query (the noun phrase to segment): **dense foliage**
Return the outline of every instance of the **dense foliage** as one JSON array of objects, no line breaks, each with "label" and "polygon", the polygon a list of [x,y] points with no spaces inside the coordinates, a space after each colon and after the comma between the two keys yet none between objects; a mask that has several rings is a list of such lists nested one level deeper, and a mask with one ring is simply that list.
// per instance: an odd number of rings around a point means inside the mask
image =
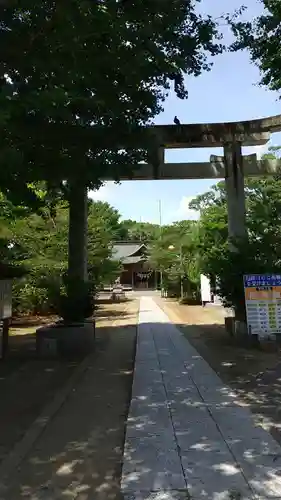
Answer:
[{"label": "dense foliage", "polygon": [[[234,307],[238,316],[244,316],[243,274],[254,273],[281,273],[281,179],[279,173],[274,177],[245,179],[246,209],[248,236],[247,241],[236,242],[237,252],[230,252],[228,241],[226,195],[224,182],[220,182],[208,192],[196,197],[189,206],[200,213],[199,221],[183,221],[164,226],[130,220],[120,220],[120,213],[107,203],[89,201],[88,238],[89,281],[94,285],[94,290],[107,283],[112,283],[120,274],[123,265],[112,258],[112,249],[115,241],[147,243],[149,266],[161,274],[163,288],[169,292],[187,300],[195,299],[200,296],[200,272],[217,279],[217,292],[224,300],[226,305]],[[24,276],[14,281],[14,305],[16,311],[38,313],[61,312],[64,306],[63,301],[66,292],[65,281],[67,267],[68,203],[61,198],[55,203],[53,198],[48,198],[48,192],[41,183],[33,187],[44,202],[44,206],[35,213],[24,205],[15,205],[2,194],[0,198],[0,260],[2,264],[11,264],[25,270]],[[271,148],[264,158],[275,158],[280,155],[280,147]]]},{"label": "dense foliage", "polygon": [[281,0],[263,0],[265,10],[262,14],[251,21],[244,22],[236,18],[229,20],[236,38],[235,42],[232,46],[232,50],[248,49],[250,53],[252,61],[258,65],[262,75],[261,84],[266,86],[275,91],[281,91],[281,57],[280,53],[281,35]]},{"label": "dense foliage", "polygon": [[[280,220],[281,206],[281,178],[279,172],[275,177],[255,178],[245,179],[246,208],[248,240],[236,242],[237,252],[231,252],[228,243],[227,213],[225,183],[221,182],[214,186],[210,191],[198,196],[191,203],[189,207],[201,213],[198,222],[184,221],[162,228],[158,226],[140,224],[126,221],[131,233],[136,234],[139,229],[142,241],[150,241],[150,257],[152,266],[162,272],[164,286],[180,296],[180,280],[185,279],[184,294],[190,297],[198,295],[199,289],[200,273],[204,273],[212,278],[216,278],[217,293],[224,299],[225,304],[235,308],[238,317],[245,317],[244,305],[243,274],[254,273],[281,273],[281,224]],[[280,147],[271,147],[264,158],[273,159],[280,156]]]},{"label": "dense foliage", "polygon": [[184,299],[183,295],[188,297],[188,299],[194,299],[198,298],[200,276],[198,264],[197,233],[197,224],[193,221],[188,220],[175,223],[158,229],[158,238],[150,242],[150,260],[152,267],[161,272],[163,288],[169,293],[177,295]]},{"label": "dense foliage", "polygon": [[281,179],[277,177],[256,178],[245,180],[246,207],[248,237],[246,241],[235,242],[239,252],[231,252],[228,245],[227,214],[225,186],[223,182],[213,187],[211,191],[197,198],[191,203],[191,207],[200,211],[200,220],[198,224],[199,242],[198,246],[199,256],[199,268],[207,275],[216,277],[218,293],[224,298],[226,304],[234,307],[238,316],[244,317],[244,306],[243,274],[256,273],[281,273],[281,223],[280,219],[281,207]]},{"label": "dense foliage", "polygon": [[159,111],[171,85],[180,99],[188,97],[184,84],[184,74],[197,75],[210,68],[209,55],[213,56],[222,50],[217,38],[216,24],[210,17],[198,14],[195,0],[151,0],[147,3],[142,0],[124,1],[113,0],[58,2],[47,0],[39,2],[25,0],[1,3],[0,56],[1,61],[0,80],[0,190],[15,201],[32,201],[34,193],[30,184],[39,180],[48,181],[51,187],[64,181],[82,176],[89,187],[99,187],[102,176],[110,174],[116,179],[133,165],[146,158],[147,150],[155,146],[155,139],[148,129],[143,129]]},{"label": "dense foliage", "polygon": [[[56,206],[47,204],[37,214],[22,206],[13,205],[5,196],[1,195],[1,206],[3,215],[0,219],[0,261],[24,267],[26,275],[14,281],[14,311],[24,313],[38,313],[43,314],[53,312],[65,314],[66,300],[66,291],[65,282],[67,267],[68,206],[66,201],[59,201]],[[88,236],[88,262],[89,282],[94,284],[95,290],[104,284],[111,283],[119,276],[122,266],[112,258],[112,249],[114,241],[141,241],[147,243],[150,266],[162,273],[164,287],[176,294],[180,294],[180,279],[184,278],[184,290],[196,295],[198,291],[198,270],[196,266],[196,249],[193,238],[196,232],[196,225],[192,222],[184,221],[160,228],[158,224],[140,223],[130,220],[120,221],[120,214],[107,203],[89,201]]]},{"label": "dense foliage", "polygon": [[[0,41],[0,220],[0,266],[12,264],[27,273],[15,286],[17,310],[36,312],[56,310],[61,297],[65,297],[66,284],[69,186],[78,180],[96,190],[106,175],[118,180],[120,173],[129,172],[160,146],[149,125],[159,112],[171,86],[181,100],[188,96],[184,83],[184,74],[199,76],[202,71],[210,69],[210,57],[222,52],[216,22],[209,17],[198,13],[196,0],[134,0],[128,1],[108,0],[62,2],[17,0],[1,2]],[[274,178],[249,179],[246,183],[248,240],[235,243],[239,252],[230,252],[227,242],[226,200],[224,182],[192,201],[191,207],[200,211],[200,222],[185,221],[161,228],[157,225],[132,221],[120,221],[118,212],[107,204],[89,202],[89,283],[100,284],[113,279],[120,271],[120,264],[111,260],[113,240],[146,242],[149,248],[150,265],[161,273],[163,285],[177,293],[195,297],[198,293],[200,272],[216,277],[219,292],[227,304],[234,306],[238,314],[244,315],[242,273],[281,272],[280,179],[279,175]],[[265,12],[251,22],[241,22],[238,17],[227,18],[236,37],[231,50],[249,49],[253,63],[258,63],[262,76],[261,83],[276,91],[281,89],[281,64],[280,53],[281,31],[281,0],[263,0]]]},{"label": "dense foliage", "polygon": [[[0,219],[0,260],[4,263],[24,266],[25,276],[19,280],[15,280],[14,291],[14,311],[38,313],[56,312],[63,307],[62,299],[65,295],[65,280],[67,265],[68,206],[66,202],[57,203],[55,213],[51,212],[46,207],[42,213],[33,213],[21,206],[15,206],[2,195],[0,200],[4,215]],[[106,203],[89,201],[89,208],[88,229],[89,281],[94,284],[96,288],[103,282],[109,281],[120,272],[120,264],[112,260],[112,242],[118,229],[119,219],[119,213]]]}]

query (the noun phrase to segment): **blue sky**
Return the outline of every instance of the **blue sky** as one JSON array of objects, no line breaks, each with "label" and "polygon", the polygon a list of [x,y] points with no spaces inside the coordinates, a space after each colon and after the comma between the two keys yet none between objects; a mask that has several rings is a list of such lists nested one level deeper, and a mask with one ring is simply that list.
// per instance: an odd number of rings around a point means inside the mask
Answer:
[{"label": "blue sky", "polygon": [[[214,122],[244,120],[264,117],[281,113],[281,101],[277,101],[277,94],[258,86],[260,77],[258,69],[250,62],[248,52],[224,54],[213,59],[214,64],[211,72],[204,73],[199,77],[186,79],[186,83],[189,93],[189,99],[181,102],[172,91],[164,106],[164,112],[155,119],[155,124],[171,124],[175,115],[179,116],[181,123]],[[162,212],[162,220],[164,224],[183,219],[196,218],[197,214],[191,211],[188,207],[189,201],[198,194],[205,192],[214,184],[213,180],[187,180],[183,181],[142,181],[126,182],[119,185],[108,183],[97,192],[90,194],[93,198],[108,202],[120,211],[122,218],[159,223],[159,200],[161,200]],[[168,150],[166,157],[166,162],[184,162],[209,161],[210,154],[222,154],[222,151],[213,149]],[[254,0],[228,0],[227,10],[232,11],[243,3],[248,7],[247,16],[252,17],[261,12],[261,3]],[[220,0],[203,0],[199,9],[217,17],[223,13]],[[270,143],[277,145],[281,143],[280,134],[274,134]],[[252,152],[262,153],[261,148],[245,148],[245,153]],[[225,34],[229,40],[227,28],[223,27]]]}]

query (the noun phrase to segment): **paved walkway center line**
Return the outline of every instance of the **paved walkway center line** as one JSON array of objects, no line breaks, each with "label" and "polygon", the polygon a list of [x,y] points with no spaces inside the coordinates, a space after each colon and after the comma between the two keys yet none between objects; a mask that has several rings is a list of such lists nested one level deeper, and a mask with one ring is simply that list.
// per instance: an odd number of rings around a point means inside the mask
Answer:
[{"label": "paved walkway center line", "polygon": [[[172,423],[173,433],[176,444],[177,450],[179,454],[182,473],[183,478],[185,478],[185,475],[183,466],[180,453],[180,446],[178,441],[177,436],[176,430],[174,426],[172,411],[171,409],[169,395],[167,392],[164,376],[158,349],[157,350],[157,345],[155,337],[155,333],[154,335],[152,329],[153,340],[158,361],[159,366],[161,371],[162,381],[167,401],[169,410],[170,418]],[[169,343],[173,346],[171,342]],[[187,489],[187,484],[186,487]]]},{"label": "paved walkway center line", "polygon": [[265,430],[256,426],[251,411],[239,405],[238,396],[226,386],[208,364],[190,344],[150,297],[143,297],[140,304],[138,334],[133,390],[127,426],[121,487],[125,498],[140,500],[157,499],[157,500],[190,498],[195,499],[227,500],[234,499],[281,499],[281,448]]}]

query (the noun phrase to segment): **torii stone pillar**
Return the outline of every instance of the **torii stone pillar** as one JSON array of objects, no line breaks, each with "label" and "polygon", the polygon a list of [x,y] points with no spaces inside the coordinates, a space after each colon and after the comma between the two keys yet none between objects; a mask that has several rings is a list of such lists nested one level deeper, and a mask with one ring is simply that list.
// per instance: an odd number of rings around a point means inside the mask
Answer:
[{"label": "torii stone pillar", "polygon": [[152,166],[153,170],[153,179],[158,179],[159,177],[160,168],[164,165],[165,159],[165,148],[161,144],[150,151],[148,156],[149,162]]},{"label": "torii stone pillar", "polygon": [[247,238],[246,217],[244,182],[243,160],[241,143],[233,142],[224,145],[225,184],[226,186],[227,201],[228,217],[228,233],[230,240],[230,245],[233,250],[235,250],[235,246],[231,242],[232,239],[241,238]]},{"label": "torii stone pillar", "polygon": [[[227,199],[228,221],[228,227],[229,247],[232,252],[236,252],[237,249],[233,240],[241,238],[247,238],[246,215],[244,183],[244,175],[242,149],[241,143],[235,142],[224,144],[225,182]],[[247,326],[245,322],[245,312],[235,310],[235,319],[226,320],[226,328],[229,320],[231,324],[230,329],[235,335],[242,336],[247,335]]]},{"label": "torii stone pillar", "polygon": [[64,305],[64,311],[62,311],[64,322],[59,325],[53,325],[40,328],[36,331],[36,348],[39,355],[44,357],[50,353],[50,339],[57,340],[58,355],[76,355],[79,353],[88,354],[93,347],[95,342],[95,330],[94,323],[85,321],[87,312],[85,300],[86,298],[86,291],[84,285],[87,280],[87,210],[88,206],[87,193],[87,186],[82,178],[76,178],[68,181],[69,195],[69,230],[68,267],[67,294],[67,300]]},{"label": "torii stone pillar", "polygon": [[70,293],[75,295],[75,283],[78,295],[82,289],[78,285],[86,282],[88,277],[87,268],[87,225],[88,211],[87,188],[85,182],[81,179],[75,180],[69,182],[69,232],[68,239],[69,243],[68,248],[68,267],[69,289]]},{"label": "torii stone pillar", "polygon": [[[225,176],[226,195],[227,199],[228,223],[228,227],[229,247],[232,252],[237,252],[237,248],[234,240],[239,238],[243,239],[247,238],[246,215],[244,183],[244,174],[242,150],[242,145],[238,142],[232,141],[224,144],[224,157],[211,156],[211,163],[216,162],[223,163]],[[226,324],[230,324],[227,328],[239,335],[245,335],[247,332],[245,321],[245,313],[240,311],[235,311],[236,322],[232,317],[231,322],[228,318]]]}]

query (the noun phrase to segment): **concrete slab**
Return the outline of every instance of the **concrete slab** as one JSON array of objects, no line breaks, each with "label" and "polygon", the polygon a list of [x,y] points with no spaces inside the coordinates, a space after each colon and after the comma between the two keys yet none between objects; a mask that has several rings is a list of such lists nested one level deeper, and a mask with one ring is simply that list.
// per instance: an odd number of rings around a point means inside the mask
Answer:
[{"label": "concrete slab", "polygon": [[237,407],[238,401],[238,396],[229,387],[223,386],[218,386],[214,387],[206,384],[207,385],[198,385],[197,388],[202,399],[208,404],[212,405],[219,404],[223,406],[229,406],[236,405]]},{"label": "concrete slab", "polygon": [[185,430],[180,429],[175,432],[177,442],[183,456],[185,453],[183,452],[202,451],[211,453],[213,451],[220,450],[225,452],[229,449],[227,444],[222,437],[214,422],[212,420],[201,422],[195,425],[191,425],[189,429]]},{"label": "concrete slab", "polygon": [[181,402],[184,401],[188,402],[188,401],[192,402],[196,401],[198,404],[203,402],[201,397],[194,385],[186,386],[180,383],[173,379],[166,382],[166,389],[167,397],[171,403],[176,403],[177,401]]},{"label": "concrete slab", "polygon": [[241,467],[247,480],[254,490],[259,494],[265,495],[269,498],[279,498],[281,483],[280,479],[281,467],[281,460],[280,447],[267,432],[261,428],[257,428],[248,436],[243,435],[243,437],[229,440],[227,442],[235,458]]},{"label": "concrete slab", "polygon": [[[157,382],[151,384],[144,387],[143,386],[138,388],[138,392],[134,392],[133,395],[134,393],[132,400],[142,400],[146,399],[153,400],[159,400],[166,399],[166,393],[165,388],[162,380],[162,383]],[[141,383],[141,379],[139,379],[138,383],[140,384]],[[134,383],[133,388],[135,385]]]},{"label": "concrete slab", "polygon": [[163,490],[165,491],[153,492],[142,492],[128,493],[130,494],[125,493],[123,496],[124,500],[190,500],[190,498],[189,494],[185,491],[173,491],[171,490],[167,491]]},{"label": "concrete slab", "polygon": [[240,500],[281,498],[281,448],[265,430],[258,426],[249,410],[240,406],[237,394],[222,383],[219,377],[169,320],[150,297],[141,298],[134,383],[127,427],[122,481],[121,485],[125,500],[183,500],[187,499]]},{"label": "concrete slab", "polygon": [[[230,450],[219,447],[210,452],[203,450],[192,450],[191,452],[183,454],[181,458],[186,479],[188,491],[192,498],[225,499],[229,500],[230,498],[249,499],[254,497],[239,467],[229,453]],[[235,491],[236,497],[233,495]]]},{"label": "concrete slab", "polygon": [[148,436],[162,434],[163,429],[168,431],[173,436],[173,426],[171,418],[168,409],[164,407],[154,408],[149,406],[146,411],[142,405],[137,404],[133,404],[130,410],[127,423],[127,429],[126,431],[127,437],[140,438],[144,438]]},{"label": "concrete slab", "polygon": [[122,491],[132,492],[140,490],[147,491],[184,489],[186,485],[183,475],[181,463],[177,448],[177,444],[171,433],[163,433],[159,436],[148,437],[143,439],[133,439],[127,438],[124,453],[124,461],[122,477]]},{"label": "concrete slab", "polygon": [[182,406],[178,404],[171,404],[171,413],[173,424],[175,430],[187,430],[191,428],[189,427],[194,427],[198,424],[206,424],[211,420],[210,415],[207,408],[203,406],[199,406],[195,405],[194,406],[188,405],[190,406],[184,405]]}]

